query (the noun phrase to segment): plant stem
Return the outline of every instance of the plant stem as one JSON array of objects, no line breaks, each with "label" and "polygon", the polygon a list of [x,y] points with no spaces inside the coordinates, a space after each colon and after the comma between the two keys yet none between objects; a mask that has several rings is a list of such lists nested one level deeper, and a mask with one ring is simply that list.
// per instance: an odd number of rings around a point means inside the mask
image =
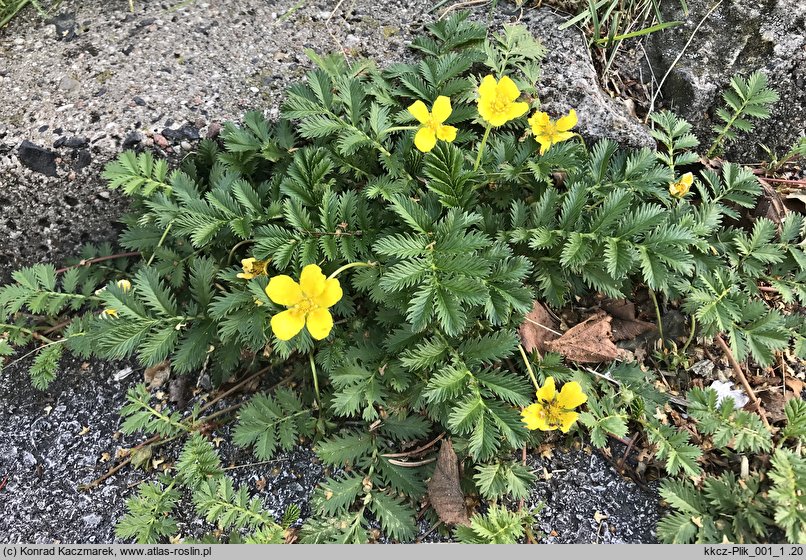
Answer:
[{"label": "plant stem", "polygon": [[126,252],[80,261],[77,265],[61,268],[56,270],[56,273],[59,274],[78,267],[85,266],[119,258],[141,256],[141,252]]},{"label": "plant stem", "polygon": [[235,251],[242,246],[254,242],[254,240],[248,239],[240,242],[233,246],[228,255],[227,261],[227,265],[231,264]]},{"label": "plant stem", "polygon": [[521,344],[519,344],[518,348],[525,364],[529,375],[536,390],[541,389],[537,381],[532,367],[525,350]]},{"label": "plant stem", "polygon": [[682,354],[686,352],[690,344],[693,340],[695,335],[696,329],[696,319],[692,314],[691,319],[691,328],[689,336],[686,341],[682,349]]},{"label": "plant stem", "polygon": [[146,267],[150,266],[155,258],[157,249],[161,248],[161,247],[166,239],[168,234],[172,228],[173,222],[172,220],[167,226],[164,231],[159,241],[152,254],[146,263]]},{"label": "plant stem", "polygon": [[731,350],[725,342],[720,333],[715,336],[715,339],[725,355],[729,363],[739,379],[748,396],[753,404],[761,419],[767,429],[772,429],[766,417],[762,412],[761,404],[747,379],[741,366],[736,359]]},{"label": "plant stem", "polygon": [[492,127],[490,124],[486,128],[480,144],[478,153],[474,165],[473,170],[476,171],[479,167],[485,146],[490,132]]},{"label": "plant stem", "polygon": [[384,130],[380,132],[379,136],[382,136],[392,132],[403,131],[416,130],[419,126],[400,126],[396,127],[391,127]]},{"label": "plant stem", "polygon": [[658,301],[654,292],[655,291],[648,287],[648,292],[653,303],[655,309],[657,321],[658,331],[662,347],[665,347],[665,340],[663,330],[662,319]]},{"label": "plant stem", "polygon": [[345,271],[352,268],[363,267],[373,267],[378,265],[378,262],[369,261],[367,262],[359,262],[349,263],[339,268],[330,275],[328,279],[336,278],[340,274]]},{"label": "plant stem", "polygon": [[316,398],[316,402],[321,411],[321,402],[319,388],[318,377],[313,352],[309,352],[309,358],[312,374],[313,381]]}]

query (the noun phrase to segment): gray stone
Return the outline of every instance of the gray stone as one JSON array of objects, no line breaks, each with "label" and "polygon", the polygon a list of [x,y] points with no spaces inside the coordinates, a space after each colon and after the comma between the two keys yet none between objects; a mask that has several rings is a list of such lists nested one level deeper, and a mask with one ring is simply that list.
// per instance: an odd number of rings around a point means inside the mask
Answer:
[{"label": "gray stone", "polygon": [[[691,121],[706,150],[712,141],[715,110],[723,105],[721,94],[729,84],[730,78],[737,73],[746,76],[757,70],[767,75],[770,86],[778,91],[781,100],[772,107],[772,119],[757,122],[755,132],[741,135],[739,142],[731,146],[726,155],[737,161],[757,161],[766,155],[757,145],[762,143],[782,154],[801,136],[806,135],[806,3],[801,0],[770,0],[754,3],[724,0],[720,6],[707,18],[670,74],[662,91],[662,104]],[[646,48],[655,75],[659,80],[683,49],[698,24],[714,4],[711,0],[690,0],[688,17],[682,13],[676,1],[662,3],[666,20],[684,20],[684,25],[648,36]]]},{"label": "gray stone", "polygon": [[24,466],[30,468],[35,466],[38,462],[36,458],[35,458],[33,454],[27,451],[22,451],[22,462]]},{"label": "gray stone", "polygon": [[56,160],[59,155],[54,152],[25,140],[18,149],[18,158],[23,165],[33,171],[52,177],[57,175]]},{"label": "gray stone", "polygon": [[63,76],[59,82],[59,88],[65,91],[72,92],[79,90],[80,86],[80,82],[68,76]]},{"label": "gray stone", "polygon": [[644,125],[628,111],[624,103],[609,96],[600,88],[597,73],[584,37],[576,28],[560,29],[565,20],[548,7],[534,10],[525,10],[520,21],[529,28],[536,37],[540,39],[547,51],[546,57],[542,65],[541,80],[537,86],[543,110],[555,118],[565,114],[572,108],[576,109],[579,120],[576,130],[589,141],[608,138],[621,144],[636,147],[655,147],[655,142]]},{"label": "gray stone", "polygon": [[65,13],[55,17],[48,22],[55,26],[55,32],[57,40],[72,41],[77,35],[76,31],[77,25],[75,19],[75,15],[72,13]]}]

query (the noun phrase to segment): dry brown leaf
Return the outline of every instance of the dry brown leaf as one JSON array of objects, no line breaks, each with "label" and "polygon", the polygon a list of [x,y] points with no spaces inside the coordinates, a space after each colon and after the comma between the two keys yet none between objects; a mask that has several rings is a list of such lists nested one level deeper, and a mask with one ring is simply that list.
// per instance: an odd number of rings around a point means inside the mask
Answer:
[{"label": "dry brown leaf", "polygon": [[531,352],[535,350],[542,352],[546,351],[545,342],[556,339],[560,336],[556,332],[559,326],[554,318],[540,301],[535,301],[532,310],[526,316],[519,330],[520,337],[525,350]]},{"label": "dry brown leaf", "polygon": [[776,390],[766,391],[758,395],[763,404],[764,410],[766,411],[769,421],[773,423],[782,421],[786,419],[786,416],[784,410],[787,399],[782,393]]},{"label": "dry brown leaf", "polygon": [[801,398],[804,388],[806,388],[806,383],[799,379],[791,377],[787,377],[785,381],[786,386],[792,391],[792,394],[787,394],[787,399],[794,398]]},{"label": "dry brown leaf", "polygon": [[656,329],[655,324],[637,319],[634,304],[628,300],[622,299],[620,300],[612,300],[602,304],[603,309],[609,313],[612,317],[611,325],[612,339],[614,341],[630,340],[642,334]]},{"label": "dry brown leaf", "polygon": [[562,355],[568,360],[581,363],[597,363],[608,362],[622,356],[622,352],[612,342],[611,322],[612,318],[608,314],[598,313],[571,328],[559,338],[545,343],[548,350]]},{"label": "dry brown leaf", "polygon": [[169,360],[165,360],[145,370],[144,375],[144,380],[148,385],[148,389],[152,390],[160,387],[169,379],[171,370],[171,364]]},{"label": "dry brown leaf", "polygon": [[465,505],[465,499],[460,487],[460,479],[458,459],[450,440],[444,440],[441,445],[433,476],[428,484],[428,494],[431,504],[441,520],[447,524],[470,525]]},{"label": "dry brown leaf", "polygon": [[186,406],[190,397],[190,392],[189,377],[184,375],[179,375],[170,379],[169,386],[169,400],[176,404],[177,408],[184,409]]}]

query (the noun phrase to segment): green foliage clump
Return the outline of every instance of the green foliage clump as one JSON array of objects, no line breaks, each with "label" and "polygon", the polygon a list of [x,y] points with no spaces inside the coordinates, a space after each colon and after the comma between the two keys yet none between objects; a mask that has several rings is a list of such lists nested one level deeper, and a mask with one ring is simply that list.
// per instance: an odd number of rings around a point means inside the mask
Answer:
[{"label": "green foliage clump", "polygon": [[758,71],[753,73],[746,79],[738,75],[731,78],[730,87],[723,92],[723,97],[726,107],[717,109],[716,115],[721,123],[715,124],[713,128],[717,135],[708,151],[708,158],[723,147],[728,142],[734,141],[737,136],[735,130],[748,133],[753,131],[754,125],[748,118],[766,119],[770,117],[770,106],[779,100],[779,96],[773,89],[769,88],[766,75]]},{"label": "green foliage clump", "polygon": [[[147,155],[123,154],[104,174],[111,185],[131,195],[133,207],[119,241],[122,248],[143,258],[122,266],[114,259],[58,272],[45,264],[18,272],[9,286],[0,287],[0,357],[35,341],[44,343],[31,373],[40,388],[52,380],[61,351],[113,359],[135,356],[146,367],[168,360],[178,375],[204,370],[219,385],[239,371],[266,367],[287,374],[296,388],[256,395],[240,408],[232,439],[264,461],[306,440],[333,474],[319,485],[299,539],[307,543],[361,543],[376,539],[376,526],[390,540],[411,541],[416,535],[415,515],[434,465],[400,460],[403,451],[446,434],[462,461],[465,487],[493,503],[525,498],[534,476],[512,458],[514,452],[539,440],[523,423],[519,411],[534,401],[534,384],[547,378],[580,383],[589,397],[579,424],[598,448],[636,428],[644,433],[669,475],[705,476],[703,451],[689,433],[669,425],[663,413],[669,397],[655,388],[655,375],[636,364],[618,364],[596,377],[562,365],[558,355],[530,356],[519,346],[518,330],[536,298],[557,307],[591,296],[631,297],[638,289],[682,309],[702,338],[726,335],[737,358],[767,366],[781,350],[806,358],[803,317],[768,305],[758,285],[775,286],[785,303],[804,302],[804,219],[793,213],[779,227],[760,219],[749,232],[739,226],[742,211],[755,205],[761,191],[755,175],[735,164],[699,171],[690,192],[676,197],[669,188],[683,168],[698,161],[690,124],[668,112],[653,116],[658,149],[625,150],[605,139],[589,147],[578,139],[561,140],[543,154],[533,135],[525,134],[526,115],[493,129],[484,124],[473,102],[484,74],[510,75],[537,110],[536,83],[542,51],[524,29],[510,26],[494,37],[461,13],[429,27],[429,35],[412,43],[425,59],[382,69],[367,61],[349,62],[340,56],[313,57],[319,67],[289,90],[277,123],[254,111],[224,127],[219,141],[207,140],[175,170]],[[210,417],[199,405],[186,414],[156,405],[144,385],[128,391],[123,429],[168,441],[188,437],[172,480],[141,488],[119,528],[120,536],[149,542],[172,536],[176,491],[190,494],[197,512],[232,542],[278,542],[284,529],[245,488],[235,489],[209,442],[198,434]],[[287,309],[267,296],[268,282],[282,274],[297,280],[304,267],[314,264],[339,281],[344,295],[330,309],[336,320],[326,341],[317,341],[304,329],[288,341],[275,337],[271,320]],[[781,448],[752,414],[734,410],[705,390],[687,395],[698,430],[724,453],[759,453]],[[669,525],[662,533],[676,539],[711,539],[719,530],[756,539],[765,522],[751,510],[724,526],[731,510],[763,499],[761,485],[727,493],[737,479],[728,473],[710,480],[708,493],[683,514],[696,516],[716,503],[720,509],[706,533]],[[528,534],[531,518],[498,505],[455,534],[463,542],[514,542]],[[451,97],[453,110],[443,125],[457,127],[457,137],[423,154],[413,145],[418,125],[406,108],[418,100],[431,107],[440,96]],[[775,454],[776,492],[768,495],[783,511],[779,525],[797,536],[799,519],[785,508],[797,507],[800,451]],[[802,441],[803,422],[795,420],[784,430],[784,442]],[[43,340],[46,330],[67,321],[62,338]],[[244,274],[245,259],[257,259],[267,270]]]}]

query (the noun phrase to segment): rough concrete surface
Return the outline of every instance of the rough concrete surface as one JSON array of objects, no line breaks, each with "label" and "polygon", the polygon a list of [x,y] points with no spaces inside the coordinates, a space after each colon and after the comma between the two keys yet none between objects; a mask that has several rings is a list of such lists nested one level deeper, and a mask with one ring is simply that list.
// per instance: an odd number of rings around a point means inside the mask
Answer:
[{"label": "rough concrete surface", "polygon": [[[246,110],[258,108],[275,117],[284,91],[312,66],[302,50],[309,48],[321,53],[342,49],[353,57],[365,56],[384,64],[407,57],[408,42],[435,18],[430,0],[347,0],[333,13],[334,1],[309,1],[297,8],[297,0],[234,0],[226,2],[165,2],[138,0],[133,14],[120,2],[66,0],[60,3],[56,17],[45,22],[32,10],[25,11],[0,33],[0,256],[0,280],[22,264],[70,258],[83,243],[113,240],[116,235],[115,220],[126,207],[123,196],[107,190],[99,175],[104,165],[124,149],[148,149],[177,160],[193,148],[196,140],[214,132],[226,120],[237,120]],[[577,31],[557,29],[562,20],[548,9],[506,12],[504,2],[495,17],[496,25],[519,20],[546,44],[547,56],[540,86],[545,110],[558,115],[575,106],[580,117],[579,131],[588,139],[607,137],[626,144],[646,145],[651,141],[645,129],[627,113],[621,103],[602,93],[583,38]],[[489,9],[482,7],[473,16],[486,22]]]},{"label": "rough concrete surface", "polygon": [[[116,220],[127,204],[118,193],[108,191],[99,176],[103,166],[123,149],[148,149],[176,161],[225,121],[238,119],[247,109],[258,108],[275,117],[284,88],[311,67],[302,49],[324,52],[340,49],[385,63],[405,58],[407,42],[434,18],[430,0],[345,0],[329,22],[335,1],[231,0],[224,2],[164,2],[137,0],[135,13],[128,13],[125,2],[63,0],[54,18],[45,23],[31,10],[25,11],[0,33],[0,283],[16,267],[47,261],[60,262],[77,254],[80,244],[115,240]],[[116,434],[126,389],[142,377],[141,370],[119,383],[112,376],[130,364],[75,361],[66,357],[58,379],[46,393],[30,389],[23,366],[7,368],[0,376],[0,481],[9,477],[1,491],[0,542],[113,542],[115,523],[124,512],[124,501],[148,475],[126,468],[89,494],[76,488],[102,474],[109,464],[104,455],[139,442]],[[536,484],[533,498],[547,503],[538,520],[547,542],[653,542],[657,496],[623,480],[597,455],[557,453],[549,464],[533,458],[535,468],[553,470],[555,475]],[[580,113],[580,132],[590,139],[608,136],[627,143],[644,144],[647,135],[617,103],[601,93],[581,39],[570,32],[554,32],[559,21],[552,13],[544,10],[524,14],[523,20],[546,44],[548,51],[543,81],[546,110],[559,113],[575,106]],[[306,501],[323,472],[309,449],[297,449],[270,466],[236,469],[228,473],[262,496],[272,511],[279,516],[290,502],[299,504],[307,516]],[[241,465],[252,461],[248,453],[229,447],[227,428],[221,430],[224,463]],[[185,503],[180,533],[198,536],[207,529]],[[599,527],[592,516],[596,511],[610,515],[607,527]],[[268,483],[261,492],[254,483],[262,478]],[[166,458],[175,457],[176,448],[165,448]],[[487,9],[480,9],[476,17],[486,19]]]}]

